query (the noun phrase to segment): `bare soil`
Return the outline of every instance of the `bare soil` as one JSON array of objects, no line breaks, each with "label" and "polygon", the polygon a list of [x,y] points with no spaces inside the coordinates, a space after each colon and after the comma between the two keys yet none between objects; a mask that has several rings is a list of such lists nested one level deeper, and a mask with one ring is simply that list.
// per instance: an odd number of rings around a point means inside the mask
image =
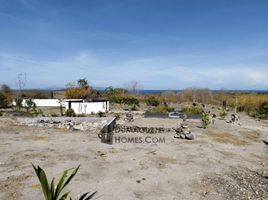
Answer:
[{"label": "bare soil", "polygon": [[[189,120],[188,124],[195,138],[191,141],[174,138],[174,133],[149,134],[133,133],[118,133],[113,137],[140,137],[144,139],[148,137],[165,138],[165,143],[129,143],[117,142],[111,145],[101,143],[97,131],[72,131],[64,129],[19,125],[16,117],[0,117],[0,199],[43,200],[40,186],[30,163],[41,166],[47,173],[50,180],[52,176],[59,177],[62,171],[81,164],[80,170],[68,187],[73,198],[85,192],[99,191],[95,199],[110,200],[141,199],[145,200],[154,199],[170,200],[181,199],[186,200],[211,199],[236,199],[268,199],[268,183],[267,179],[268,165],[268,148],[262,141],[268,134],[268,124],[263,121],[258,121],[241,114],[241,126],[227,123],[223,120],[217,119],[215,124],[206,129],[199,128],[200,122],[196,120]],[[178,119],[167,119],[145,118],[138,114],[133,122],[129,123],[121,118],[118,123],[141,126],[158,127],[175,127],[182,121]]]}]

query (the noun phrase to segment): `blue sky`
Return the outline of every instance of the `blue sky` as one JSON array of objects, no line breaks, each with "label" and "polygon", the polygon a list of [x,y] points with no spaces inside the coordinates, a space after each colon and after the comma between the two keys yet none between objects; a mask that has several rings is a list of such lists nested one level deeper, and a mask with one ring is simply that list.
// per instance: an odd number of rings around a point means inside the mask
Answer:
[{"label": "blue sky", "polygon": [[27,77],[26,87],[31,88],[64,87],[66,83],[85,77],[90,81],[91,85],[105,87],[110,85],[121,87],[133,80],[138,81],[142,89],[183,89],[189,87],[207,87],[213,89],[251,89],[268,90],[268,0],[262,0],[119,0],[14,0],[0,0],[0,84],[5,83],[17,88],[16,80],[19,73],[25,73]]}]

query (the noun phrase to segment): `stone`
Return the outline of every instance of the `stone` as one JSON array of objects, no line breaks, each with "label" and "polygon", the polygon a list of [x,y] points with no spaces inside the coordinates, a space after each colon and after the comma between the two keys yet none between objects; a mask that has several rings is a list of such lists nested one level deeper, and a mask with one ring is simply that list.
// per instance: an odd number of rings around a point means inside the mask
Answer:
[{"label": "stone", "polygon": [[194,138],[195,137],[191,134],[189,134],[184,137],[188,140],[193,140]]}]

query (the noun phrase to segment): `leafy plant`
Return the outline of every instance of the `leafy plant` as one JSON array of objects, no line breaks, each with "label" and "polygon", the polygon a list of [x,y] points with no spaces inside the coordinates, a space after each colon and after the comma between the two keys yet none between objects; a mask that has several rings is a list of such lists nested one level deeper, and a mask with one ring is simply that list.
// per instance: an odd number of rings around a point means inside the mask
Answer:
[{"label": "leafy plant", "polygon": [[122,103],[129,106],[134,106],[134,105],[138,107],[139,105],[139,100],[133,97],[127,97],[122,99]]},{"label": "leafy plant", "polygon": [[157,113],[167,113],[172,111],[174,109],[166,105],[158,105],[158,106],[153,108],[150,112]]},{"label": "leafy plant", "polygon": [[224,112],[220,112],[219,115],[221,118],[221,119],[225,119],[226,115],[227,117],[227,112],[223,111]]},{"label": "leafy plant", "polygon": [[5,95],[1,92],[0,93],[0,108],[6,108],[8,105],[8,101]]},{"label": "leafy plant", "polygon": [[127,91],[121,88],[114,88],[111,86],[109,86],[109,87],[105,89],[105,93],[104,93],[106,98],[112,102],[115,103],[121,103],[122,100],[124,96],[127,92]]},{"label": "leafy plant", "polygon": [[161,103],[153,96],[152,96],[147,99],[145,101],[148,106],[157,106]]},{"label": "leafy plant", "polygon": [[187,114],[199,114],[203,113],[203,109],[199,107],[192,105],[187,105],[189,106],[184,106],[182,109],[182,113]]},{"label": "leafy plant", "polygon": [[22,104],[22,99],[21,98],[17,98],[13,101],[15,102],[15,106],[14,107],[16,111],[18,111],[23,107]]},{"label": "leafy plant", "polygon": [[263,118],[267,118],[268,114],[268,101],[263,103],[262,103],[258,110],[258,113],[259,117]]},{"label": "leafy plant", "polygon": [[52,117],[58,117],[60,116],[56,113],[52,113],[51,116]]},{"label": "leafy plant", "polygon": [[[73,168],[65,171],[62,174],[59,180],[57,185],[55,185],[55,178],[53,177],[51,182],[49,185],[46,174],[44,170],[38,166],[37,167],[32,164],[32,165],[41,185],[43,194],[45,199],[46,200],[66,200],[68,197],[71,191],[70,191],[63,193],[63,190],[70,182],[77,173],[80,167],[80,165],[74,169]],[[88,192],[82,195],[79,199],[80,200],[88,200],[93,198],[97,192],[96,190],[95,192],[91,194],[88,197]],[[68,171],[73,170],[72,172],[68,177]],[[69,200],[72,200],[71,196]]]},{"label": "leafy plant", "polygon": [[99,113],[98,111],[98,116],[101,117],[105,117],[105,113],[100,111]]},{"label": "leafy plant", "polygon": [[203,128],[207,128],[207,127],[210,123],[210,117],[209,113],[205,112],[203,112],[202,115],[201,120]]},{"label": "leafy plant", "polygon": [[25,102],[26,111],[28,112],[32,110],[32,111],[36,111],[36,104],[31,100],[33,99],[27,99]]},{"label": "leafy plant", "polygon": [[121,116],[120,117],[120,113],[114,113],[114,118],[115,116],[116,120],[119,120]]},{"label": "leafy plant", "polygon": [[75,117],[76,115],[73,109],[69,108],[68,110],[67,108],[65,115],[69,117]]}]

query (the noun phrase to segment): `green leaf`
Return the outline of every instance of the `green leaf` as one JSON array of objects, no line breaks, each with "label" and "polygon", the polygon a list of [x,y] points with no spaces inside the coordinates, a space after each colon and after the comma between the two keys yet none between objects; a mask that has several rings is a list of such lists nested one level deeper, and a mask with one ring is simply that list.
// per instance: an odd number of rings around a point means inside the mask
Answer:
[{"label": "green leaf", "polygon": [[70,192],[71,191],[67,192],[60,197],[59,200],[66,200],[70,193]]},{"label": "green leaf", "polygon": [[56,188],[55,196],[56,200],[62,190],[63,188],[64,180],[66,179],[68,172],[68,170],[65,170],[62,175],[61,178],[60,178]]},{"label": "green leaf", "polygon": [[76,174],[80,167],[80,165],[77,165],[79,166],[75,169],[74,170],[70,176],[64,184],[63,188],[69,183]]},{"label": "green leaf", "polygon": [[49,187],[49,186],[46,175],[43,169],[38,166],[37,168],[32,164],[33,167],[39,180],[41,184],[43,193],[46,200],[51,200],[51,193]]},{"label": "green leaf", "polygon": [[54,194],[55,190],[55,186],[54,181],[55,183],[55,179],[53,176],[51,183],[51,190],[50,188],[51,194],[51,198],[54,199],[55,197],[55,192]]},{"label": "green leaf", "polygon": [[92,199],[95,195],[97,192],[96,190],[95,192],[90,195],[90,196],[85,199],[86,200]]}]

